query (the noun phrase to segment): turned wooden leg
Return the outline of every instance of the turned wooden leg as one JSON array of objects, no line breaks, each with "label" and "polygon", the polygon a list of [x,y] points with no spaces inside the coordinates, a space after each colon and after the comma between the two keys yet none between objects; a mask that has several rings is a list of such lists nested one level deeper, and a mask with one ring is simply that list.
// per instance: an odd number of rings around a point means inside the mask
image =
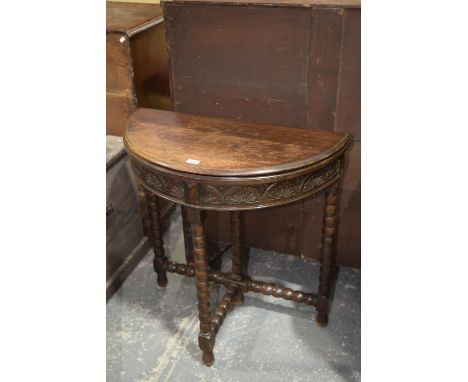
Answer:
[{"label": "turned wooden leg", "polygon": [[181,205],[182,222],[183,228],[184,238],[185,256],[187,265],[188,264],[193,264],[194,260],[193,259],[193,251],[190,226],[187,215],[188,207]]},{"label": "turned wooden leg", "polygon": [[214,334],[211,328],[210,300],[208,280],[208,263],[205,240],[201,216],[201,211],[191,208],[187,210],[187,215],[190,227],[192,239],[193,253],[195,268],[196,284],[200,326],[199,336],[198,338],[199,346],[203,353],[202,359],[205,365],[210,366],[214,363],[214,357],[213,353],[214,343]]},{"label": "turned wooden leg", "polygon": [[150,241],[151,240],[154,252],[154,256],[153,263],[154,269],[157,274],[157,282],[160,287],[165,287],[167,284],[167,278],[165,268],[165,263],[167,259],[164,252],[162,233],[162,228],[159,207],[156,195],[146,190],[145,192],[151,229]]},{"label": "turned wooden leg", "polygon": [[[232,277],[233,279],[241,281],[243,277],[243,266],[244,268],[243,250],[241,244],[240,219],[240,211],[231,211],[231,231],[232,253]],[[238,287],[233,300],[235,305],[242,305],[244,301],[243,291]]]},{"label": "turned wooden leg", "polygon": [[338,182],[336,182],[326,190],[325,195],[324,220],[323,222],[322,243],[320,265],[319,288],[317,303],[317,309],[318,313],[316,318],[317,322],[320,326],[326,326],[328,322],[328,318],[330,299],[331,286],[335,262],[334,244],[336,233],[336,225],[337,221],[336,217],[337,205],[337,200]]}]

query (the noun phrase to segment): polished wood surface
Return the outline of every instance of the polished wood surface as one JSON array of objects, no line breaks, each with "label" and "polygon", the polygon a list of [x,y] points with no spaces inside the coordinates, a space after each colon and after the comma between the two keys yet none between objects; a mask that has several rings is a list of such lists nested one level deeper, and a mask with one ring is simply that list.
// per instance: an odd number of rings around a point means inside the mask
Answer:
[{"label": "polished wood surface", "polygon": [[[197,1],[174,0],[163,3],[170,60],[171,88],[175,111],[250,122],[349,132],[353,144],[347,155],[341,207],[338,212],[341,223],[339,233],[337,262],[341,265],[360,267],[360,213],[361,205],[360,182],[360,2],[306,1]],[[320,225],[323,208],[323,199],[307,198],[285,206],[259,211],[246,211],[244,215],[246,227],[245,243],[251,246],[318,260],[321,235]],[[209,211],[205,220],[208,238],[214,241],[227,242],[230,236],[228,212]]]},{"label": "polished wood surface", "polygon": [[348,133],[328,132],[315,129],[299,129],[288,127],[256,124],[217,118],[202,117],[179,113],[146,109],[139,109],[131,116],[124,138],[127,146],[132,153],[156,165],[189,173],[219,176],[231,175],[235,176],[256,175],[267,175],[312,165],[325,160],[339,153],[349,142]]},{"label": "polished wood surface", "polygon": [[[216,336],[228,313],[236,305],[244,303],[244,293],[250,291],[315,306],[317,310],[316,322],[323,327],[328,323],[335,262],[335,243],[337,227],[338,185],[344,166],[344,156],[349,144],[348,134],[313,129],[301,130],[280,126],[272,126],[196,116],[173,112],[139,109],[132,115],[124,139],[127,150],[132,157],[132,165],[135,177],[146,190],[152,224],[155,269],[159,286],[165,287],[167,282],[165,271],[174,272],[196,278],[196,283],[200,330],[198,338],[204,364],[210,367],[214,362],[214,348]],[[319,289],[318,294],[297,291],[275,284],[251,279],[244,270],[243,231],[240,210],[251,210],[286,204],[318,193],[325,189],[325,208],[323,228]],[[165,258],[156,195],[186,205],[184,215],[191,234],[193,256],[189,264],[177,264]],[[231,218],[232,265],[231,272],[224,273],[210,268],[202,214],[204,209],[229,210]],[[209,280],[225,285],[227,290],[212,315]],[[195,154],[201,159],[195,169],[182,165],[188,156]],[[257,158],[257,151],[264,154],[262,161]],[[225,162],[227,155],[232,159]]]}]

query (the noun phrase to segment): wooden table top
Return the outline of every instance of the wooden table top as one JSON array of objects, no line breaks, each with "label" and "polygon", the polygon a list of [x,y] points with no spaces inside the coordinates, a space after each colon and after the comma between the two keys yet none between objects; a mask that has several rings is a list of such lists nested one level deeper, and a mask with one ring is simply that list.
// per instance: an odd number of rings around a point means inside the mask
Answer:
[{"label": "wooden table top", "polygon": [[173,170],[194,174],[216,176],[259,176],[282,173],[313,165],[339,155],[350,141],[348,134],[339,132],[250,123],[217,118],[211,118],[173,112],[141,108],[134,112],[130,118],[124,138],[127,149],[131,153],[153,164]]}]

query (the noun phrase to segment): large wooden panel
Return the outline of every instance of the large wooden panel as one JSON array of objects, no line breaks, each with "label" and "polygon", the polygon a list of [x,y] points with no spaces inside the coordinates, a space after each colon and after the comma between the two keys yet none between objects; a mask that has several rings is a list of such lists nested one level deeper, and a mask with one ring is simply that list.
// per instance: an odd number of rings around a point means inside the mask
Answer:
[{"label": "large wooden panel", "polygon": [[[327,1],[307,0],[301,3],[290,0],[263,1],[264,5],[248,0],[196,0],[174,0],[164,4],[171,66],[173,100],[177,111],[275,124],[283,124],[305,128],[312,127],[329,130],[350,131],[355,142],[347,156],[340,215],[341,223],[338,242],[338,262],[344,265],[359,266],[360,262],[360,6],[359,0]],[[246,213],[245,222],[247,231],[245,237],[247,245],[318,259],[323,215],[323,198],[319,197],[284,207]],[[226,215],[209,212],[207,216],[208,235],[213,239],[229,240],[229,221]]]},{"label": "large wooden panel", "polygon": [[133,97],[129,97],[117,95],[112,95],[108,94],[106,97],[106,134],[111,135],[121,136],[125,130],[127,123],[131,113],[136,109],[135,101]]},{"label": "large wooden panel", "polygon": [[349,190],[360,190],[361,188],[361,143],[357,141],[353,141],[346,155],[346,162],[344,174],[343,184],[343,188]]},{"label": "large wooden panel", "polygon": [[360,10],[354,9],[347,9],[344,14],[342,52],[341,57],[337,103],[335,130],[349,132],[353,135],[352,139],[360,141],[361,137],[361,70],[360,71],[361,63],[361,15]]},{"label": "large wooden panel", "polygon": [[175,111],[205,115],[229,117],[235,119],[257,122],[281,124],[300,127],[305,125],[307,98],[307,75],[308,67],[304,58],[308,53],[308,34],[303,32],[308,29],[310,21],[309,15],[298,9],[289,9],[246,7],[205,6],[197,4],[187,4],[183,5],[167,3],[164,8],[168,32],[169,49],[172,59],[172,88]]},{"label": "large wooden panel", "polygon": [[307,127],[318,128],[328,130],[333,130],[335,121],[335,107],[336,105],[342,34],[343,9],[337,8],[313,8],[311,12],[310,51],[308,60],[309,64],[308,89]]},{"label": "large wooden panel", "polygon": [[166,110],[173,110],[169,84],[168,58],[167,47],[165,37],[165,27],[163,22],[154,26],[133,36],[130,41],[133,66],[134,70],[134,83],[138,106]]},{"label": "large wooden panel", "polygon": [[356,189],[354,190],[343,189],[341,195],[341,203],[339,213],[339,217],[340,225],[338,230],[337,249],[337,255],[339,264],[360,268],[361,264],[361,259],[360,255],[361,247],[361,191]]}]

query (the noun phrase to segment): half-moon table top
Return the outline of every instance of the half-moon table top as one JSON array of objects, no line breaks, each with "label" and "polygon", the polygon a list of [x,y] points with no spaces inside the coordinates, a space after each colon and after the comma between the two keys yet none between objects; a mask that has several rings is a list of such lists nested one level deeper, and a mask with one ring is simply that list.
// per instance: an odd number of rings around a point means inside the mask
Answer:
[{"label": "half-moon table top", "polygon": [[124,139],[128,151],[133,155],[141,158],[152,164],[172,170],[193,174],[215,176],[262,176],[292,171],[330,160],[343,154],[349,143],[349,136],[345,133],[315,129],[251,123],[218,118],[204,117],[174,112],[142,108],[136,110],[129,120]]}]

